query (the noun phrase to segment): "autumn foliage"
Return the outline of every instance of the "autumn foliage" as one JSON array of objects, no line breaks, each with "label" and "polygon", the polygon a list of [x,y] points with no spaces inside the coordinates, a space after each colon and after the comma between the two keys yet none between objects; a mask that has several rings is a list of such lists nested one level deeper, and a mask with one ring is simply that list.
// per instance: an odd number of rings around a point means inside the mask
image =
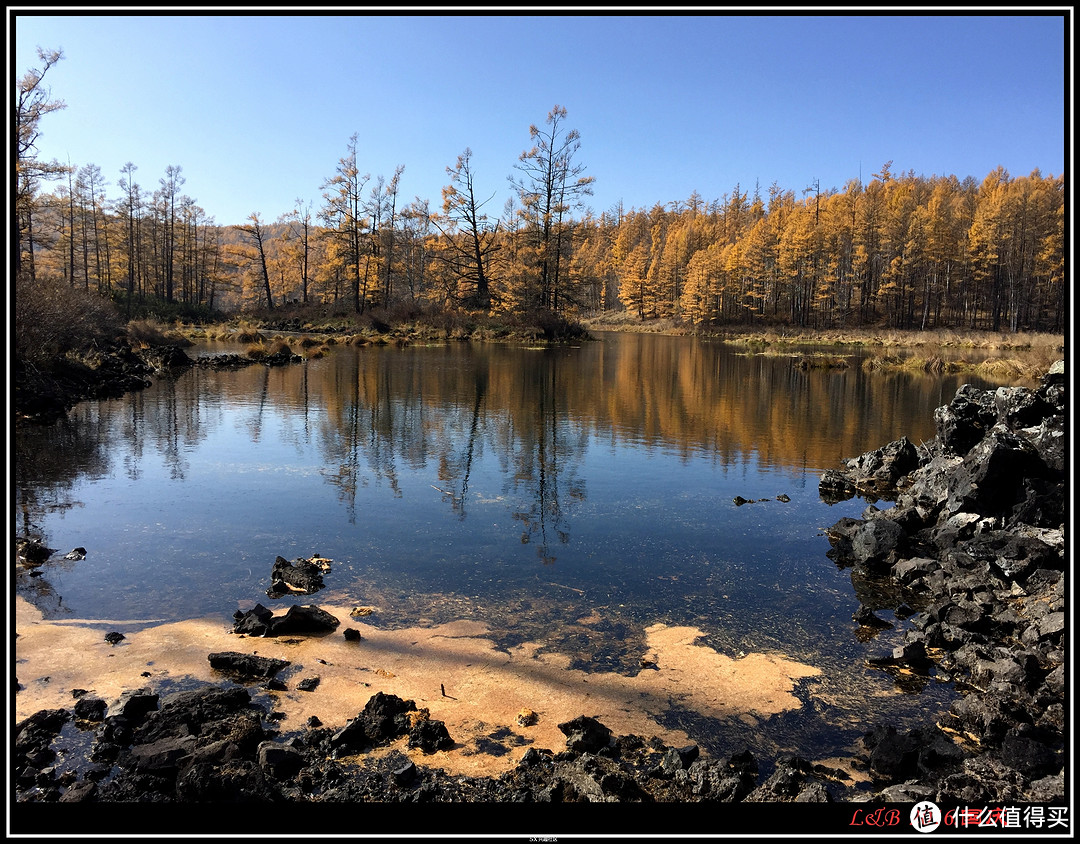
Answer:
[{"label": "autumn foliage", "polygon": [[65,287],[114,300],[130,320],[136,305],[226,311],[315,306],[353,315],[372,311],[479,312],[517,317],[573,317],[622,313],[637,321],[668,320],[696,331],[728,326],[943,328],[1063,332],[1065,323],[1064,232],[1065,185],[1063,176],[1012,176],[1000,167],[982,179],[893,173],[890,161],[867,182],[853,178],[842,188],[735,188],[710,202],[699,195],[642,210],[617,206],[597,215],[584,204],[594,182],[578,159],[582,138],[565,124],[567,109],[555,105],[543,127],[529,126],[530,147],[519,155],[509,180],[513,192],[498,215],[473,190],[474,166],[467,148],[450,168],[438,212],[424,199],[399,201],[400,166],[390,180],[362,173],[355,134],[322,186],[322,206],[301,203],[273,223],[254,211],[242,225],[222,226],[185,193],[180,166],[169,166],[154,190],[137,184],[134,163],[121,169],[116,197],[107,196],[108,181],[95,164],[72,167],[38,160],[35,145],[41,116],[61,106],[42,85],[45,72],[63,55],[42,52],[43,66],[20,81],[16,263],[21,289],[47,279],[52,292]]}]

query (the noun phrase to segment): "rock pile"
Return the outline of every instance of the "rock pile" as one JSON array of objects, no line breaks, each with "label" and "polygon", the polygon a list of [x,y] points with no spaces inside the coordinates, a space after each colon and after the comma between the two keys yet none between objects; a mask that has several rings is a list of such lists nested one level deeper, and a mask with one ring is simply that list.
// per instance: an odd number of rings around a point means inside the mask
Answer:
[{"label": "rock pile", "polygon": [[272,803],[471,802],[715,802],[828,801],[824,784],[832,772],[796,758],[784,759],[766,781],[758,785],[758,763],[748,751],[718,762],[701,757],[697,745],[675,748],[636,736],[616,736],[594,717],[581,716],[559,726],[568,739],[562,752],[529,747],[515,768],[499,777],[462,777],[417,764],[401,750],[369,757],[368,752],[406,737],[407,748],[431,755],[456,745],[442,721],[431,719],[411,701],[383,693],[374,695],[359,714],[340,729],[329,729],[313,719],[304,733],[285,739],[264,724],[266,716],[244,687],[209,686],[160,698],[144,689],[129,693],[107,710],[103,701],[84,699],[75,709],[83,728],[96,727],[90,768],[82,773],[60,771],[52,744],[72,715],[68,710],[41,710],[17,725],[13,759],[20,802],[267,802]]},{"label": "rock pile", "polygon": [[1065,653],[1065,364],[1058,362],[1035,390],[1008,387],[986,392],[965,384],[949,405],[935,410],[936,438],[917,448],[905,439],[844,462],[844,470],[825,473],[819,490],[826,500],[862,492],[896,502],[887,510],[871,505],[860,519],[842,519],[827,531],[836,563],[853,569],[853,580],[875,597],[872,609],[919,608],[903,644],[874,664],[906,667],[915,672],[938,671],[968,691],[952,708],[947,723],[899,736],[890,728],[876,728],[865,737],[870,769],[889,799],[1025,800],[1046,802],[1063,796]]}]

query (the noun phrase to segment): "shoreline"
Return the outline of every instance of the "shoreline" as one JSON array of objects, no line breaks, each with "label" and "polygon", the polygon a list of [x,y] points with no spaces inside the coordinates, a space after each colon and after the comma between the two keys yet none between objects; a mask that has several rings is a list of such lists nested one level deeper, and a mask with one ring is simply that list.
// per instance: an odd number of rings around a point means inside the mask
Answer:
[{"label": "shoreline", "polygon": [[[244,332],[197,326],[146,333],[146,327],[134,341],[118,341],[112,348],[96,351],[89,362],[65,358],[39,368],[16,359],[14,370],[14,412],[16,424],[50,423],[64,416],[78,401],[115,397],[145,388],[161,373],[193,366],[232,368],[261,364],[273,366],[302,361],[307,356],[323,356],[334,345],[404,345],[438,336],[449,342],[561,343],[566,341],[545,339],[540,330],[512,335],[478,329],[467,333],[402,326],[396,332],[344,335],[339,331],[299,324],[286,329],[267,327],[265,336],[253,327]],[[766,353],[791,353],[798,346],[831,346],[883,351],[863,364],[871,369],[932,372],[967,372],[1030,385],[1065,351],[1064,337],[1046,334],[983,332],[948,330],[926,332],[866,329],[820,329],[796,331],[784,328],[735,327],[701,333],[667,320],[644,322],[591,318],[580,321],[586,336],[590,330],[697,337],[743,346]],[[226,354],[192,360],[182,350],[196,340],[216,339],[228,334],[243,354]],[[805,353],[798,365],[805,368],[833,365]],[[294,345],[304,350],[304,356],[294,354],[282,332],[287,330]]]},{"label": "shoreline", "polygon": [[[873,792],[851,797],[842,770],[796,758],[778,759],[775,773],[759,784],[756,759],[706,760],[680,731],[659,735],[650,723],[626,719],[624,703],[652,696],[661,709],[685,688],[685,676],[712,678],[716,711],[743,689],[743,710],[781,703],[807,667],[766,658],[739,688],[732,685],[730,660],[693,643],[700,633],[689,628],[648,628],[661,668],[567,694],[566,677],[588,686],[593,675],[575,677],[566,659],[523,645],[510,654],[494,651],[481,626],[467,622],[387,633],[352,622],[363,638],[352,643],[329,637],[280,641],[238,636],[206,619],[186,636],[194,679],[220,683],[205,661],[207,653],[223,647],[287,659],[301,668],[294,680],[319,675],[315,692],[288,691],[284,723],[292,729],[321,691],[348,698],[330,726],[309,729],[290,749],[307,773],[285,776],[262,756],[281,734],[252,726],[260,743],[234,751],[255,779],[227,780],[243,794],[256,781],[259,790],[247,799],[309,802],[362,800],[459,802],[524,800],[562,802],[825,801],[852,799],[916,803],[919,799],[1058,803],[1064,800],[1064,671],[1066,632],[1064,479],[1067,467],[1064,424],[1067,402],[1064,362],[1046,373],[1040,388],[960,389],[950,405],[936,410],[937,439],[917,449],[904,440],[851,459],[822,477],[821,494],[847,496],[871,491],[897,503],[889,510],[868,506],[862,519],[843,519],[828,532],[838,563],[892,589],[899,607],[905,590],[922,593],[926,603],[907,641],[879,664],[917,674],[937,665],[968,691],[943,722],[901,733],[886,725],[869,725],[854,765],[872,778]],[[172,738],[165,760],[166,779],[141,768],[148,756],[139,735],[153,736],[172,705],[156,697],[135,715],[105,716],[95,741],[113,747],[104,785],[57,767],[51,746],[70,717],[53,688],[37,702],[55,706],[18,720],[16,773],[21,801],[187,800],[209,787],[202,774],[235,764],[192,745],[191,736]],[[473,724],[495,727],[518,750],[505,753],[500,773],[476,768],[477,755],[455,773],[426,751],[409,754],[402,723],[355,769],[337,762],[345,735],[381,695],[426,712],[412,728],[429,719],[463,747],[462,736],[491,739]],[[148,679],[140,669],[153,668],[161,642],[137,633],[114,646],[102,644],[99,629],[35,619],[28,605],[20,606],[21,626],[49,625],[52,643],[27,639],[21,647],[77,660],[88,651],[136,658],[101,703],[111,711]],[[535,670],[541,681],[529,691],[524,672],[504,672],[515,659]],[[444,680],[449,663],[473,669],[460,687]],[[510,719],[525,709],[541,712],[540,724],[515,728]],[[447,706],[446,697],[478,705],[469,718]],[[360,667],[348,658],[366,648],[382,658]],[[662,682],[669,665],[681,665],[675,686]],[[56,684],[76,682],[63,665],[56,669]],[[552,712],[533,705],[536,700],[557,701]],[[599,734],[599,742],[574,738],[581,732]],[[595,692],[610,705],[597,712]],[[20,713],[35,706],[30,695]]]},{"label": "shoreline", "polygon": [[[618,734],[646,735],[677,747],[692,743],[692,736],[659,723],[672,701],[715,718],[749,716],[762,719],[803,705],[792,693],[801,679],[820,675],[820,670],[771,654],[748,654],[736,660],[696,642],[702,631],[658,624],[646,629],[649,664],[634,676],[573,670],[569,656],[543,651],[537,643],[524,643],[508,651],[497,650],[481,623],[467,621],[386,631],[350,618],[348,607],[319,603],[321,608],[361,633],[360,641],[347,642],[339,630],[325,636],[254,637],[234,634],[218,617],[146,626],[112,646],[104,640],[105,631],[122,625],[105,621],[47,621],[22,597],[16,598],[18,692],[14,703],[17,723],[42,709],[71,708],[71,689],[80,689],[111,702],[135,687],[166,690],[221,682],[224,677],[207,662],[208,653],[230,651],[289,661],[281,677],[289,688],[260,695],[280,716],[280,729],[300,732],[312,716],[331,729],[341,729],[362,710],[369,697],[381,692],[412,700],[446,725],[456,746],[430,760],[454,775],[495,776],[511,771],[524,747],[558,748],[566,740],[556,725],[588,712]],[[480,751],[491,732],[516,752],[493,755]],[[320,683],[311,693],[295,689],[299,680],[317,676]],[[517,716],[533,711],[536,721],[523,727]]]}]

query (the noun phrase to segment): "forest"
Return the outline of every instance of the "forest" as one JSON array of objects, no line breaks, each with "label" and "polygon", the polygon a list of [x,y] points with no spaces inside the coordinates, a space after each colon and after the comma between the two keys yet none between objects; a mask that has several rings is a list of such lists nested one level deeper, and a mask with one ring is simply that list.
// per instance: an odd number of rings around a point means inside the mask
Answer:
[{"label": "forest", "polygon": [[118,174],[104,174],[95,163],[72,166],[40,160],[35,145],[43,116],[65,104],[53,97],[43,80],[63,53],[41,50],[41,65],[17,83],[15,264],[19,296],[43,290],[71,290],[114,302],[123,314],[192,319],[301,306],[334,314],[466,312],[519,315],[554,314],[573,319],[612,313],[641,322],[666,318],[693,330],[765,325],[831,329],[865,327],[1063,332],[1066,318],[1064,265],[1065,189],[1063,176],[1013,176],[1000,167],[981,179],[896,172],[889,161],[866,181],[853,177],[840,189],[813,184],[799,189],[736,185],[717,199],[697,195],[644,208],[612,207],[598,214],[586,205],[593,183],[580,159],[582,138],[567,126],[567,109],[555,105],[542,126],[529,126],[530,146],[511,166],[512,197],[497,211],[475,194],[472,152],[467,148],[448,166],[440,203],[398,195],[403,165],[388,177],[363,174],[356,134],[347,141],[342,158],[328,164],[319,205],[299,201],[287,215],[267,221],[256,210],[241,225],[221,225],[184,190],[183,166],[171,165],[150,184],[139,184],[136,163],[128,162]]}]

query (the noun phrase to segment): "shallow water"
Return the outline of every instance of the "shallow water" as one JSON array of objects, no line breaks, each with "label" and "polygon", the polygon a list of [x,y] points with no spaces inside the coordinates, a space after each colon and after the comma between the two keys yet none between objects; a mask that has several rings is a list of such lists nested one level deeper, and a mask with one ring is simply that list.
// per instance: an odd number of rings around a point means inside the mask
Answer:
[{"label": "shallow water", "polygon": [[[218,614],[226,624],[237,608],[311,602],[377,606],[372,623],[385,629],[436,625],[460,619],[479,620],[502,649],[537,642],[542,652],[569,656],[571,669],[632,676],[641,672],[647,629],[658,624],[697,628],[701,645],[725,655],[774,654],[821,671],[796,687],[802,706],[774,715],[716,718],[674,703],[662,720],[686,731],[713,753],[732,752],[739,745],[818,758],[841,752],[874,721],[923,723],[948,706],[955,692],[947,682],[904,683],[865,665],[901,640],[905,623],[886,610],[878,613],[895,627],[863,642],[851,615],[860,605],[849,575],[830,562],[822,530],[843,516],[858,516],[868,502],[858,499],[830,506],[817,496],[820,471],[905,435],[917,443],[934,436],[932,409],[949,401],[967,377],[866,373],[859,369],[800,372],[792,357],[753,355],[692,338],[613,334],[575,348],[534,349],[495,344],[338,348],[323,358],[277,369],[258,365],[230,373],[193,369],[120,399],[79,404],[65,422],[16,432],[16,531],[40,532],[53,549],[87,548],[85,561],[50,561],[33,576],[19,570],[16,589],[49,618],[125,621],[129,628]],[[273,560],[317,554],[334,560],[324,593],[272,600],[266,596]]]}]

